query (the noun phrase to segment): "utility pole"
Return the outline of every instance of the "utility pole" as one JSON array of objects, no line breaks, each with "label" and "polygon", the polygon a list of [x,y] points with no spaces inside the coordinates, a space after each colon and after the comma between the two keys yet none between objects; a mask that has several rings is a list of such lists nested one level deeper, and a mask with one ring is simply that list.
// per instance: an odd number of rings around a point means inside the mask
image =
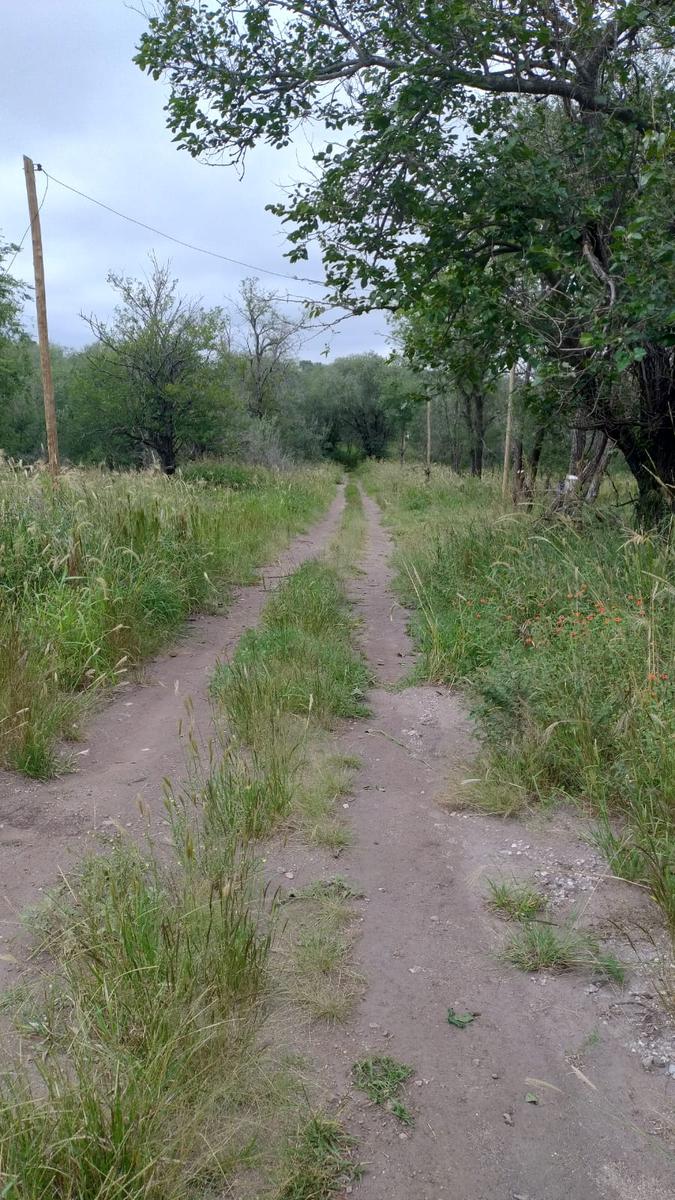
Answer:
[{"label": "utility pole", "polygon": [[59,473],[59,457],[54,392],[49,347],[44,267],[40,220],[35,179],[35,167],[32,160],[24,155],[23,160],[31,229],[36,301],[38,337],[43,388],[49,470],[55,480]]},{"label": "utility pole", "polygon": [[426,455],[425,474],[427,482],[430,482],[431,470],[431,399],[427,397],[426,406]]},{"label": "utility pole", "polygon": [[509,473],[511,449],[513,405],[513,397],[515,385],[516,369],[515,363],[511,368],[509,376],[506,422],[502,484],[502,499],[506,501],[508,490]]}]

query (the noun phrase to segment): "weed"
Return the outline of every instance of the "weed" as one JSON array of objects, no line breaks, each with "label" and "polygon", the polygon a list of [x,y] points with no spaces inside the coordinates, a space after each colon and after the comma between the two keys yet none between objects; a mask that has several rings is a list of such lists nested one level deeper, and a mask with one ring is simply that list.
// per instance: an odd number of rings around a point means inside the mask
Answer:
[{"label": "weed", "polygon": [[300,919],[300,929],[292,936],[288,969],[288,987],[293,1000],[317,1019],[332,1023],[346,1019],[361,989],[362,981],[349,964],[353,939],[344,933],[344,927],[348,925],[352,914],[343,901],[330,898],[316,903],[308,918]]},{"label": "weed", "polygon": [[335,900],[340,901],[363,898],[364,894],[360,888],[349,880],[339,875],[325,880],[317,880],[303,888],[297,895],[297,899]]},{"label": "weed", "polygon": [[352,1181],[359,1177],[360,1172],[353,1156],[353,1141],[337,1122],[322,1115],[314,1115],[297,1133],[296,1137],[287,1149],[283,1170],[283,1178],[273,1200],[328,1200]]},{"label": "weed", "polygon": [[[490,812],[509,815],[534,805],[574,801],[585,815],[599,819],[596,842],[607,854],[612,873],[648,885],[675,939],[675,823],[669,797],[675,793],[675,683],[670,674],[675,648],[673,541],[623,528],[615,511],[605,509],[574,522],[521,511],[505,517],[496,479],[464,480],[438,467],[428,485],[421,482],[419,469],[380,464],[364,471],[365,483],[384,504],[398,542],[398,585],[404,601],[416,610],[414,630],[423,654],[422,675],[432,681],[464,684],[469,690],[483,745],[482,766],[486,782],[472,789],[472,800]],[[424,511],[425,537],[419,535],[419,512]],[[612,832],[615,820],[622,823],[622,834]]]},{"label": "weed", "polygon": [[385,1107],[406,1124],[412,1124],[413,1120],[405,1107],[398,1099],[398,1095],[403,1085],[414,1073],[413,1068],[401,1063],[390,1057],[384,1056],[374,1056],[359,1061],[353,1065],[353,1073],[356,1086],[367,1094],[373,1103]]},{"label": "weed", "polygon": [[251,580],[255,568],[325,506],[332,488],[329,471],[305,470],[288,475],[258,471],[256,487],[239,493],[162,477],[92,471],[67,473],[56,492],[42,476],[29,478],[4,466],[0,471],[0,543],[4,549],[0,590],[0,762],[42,779],[58,771],[57,741],[71,738],[91,702],[103,688],[124,678],[130,668],[144,660],[175,632],[190,612],[217,606],[227,597],[230,584]]},{"label": "weed", "polygon": [[510,919],[524,921],[534,916],[545,907],[545,899],[533,885],[524,882],[487,879],[490,892],[487,905],[491,910],[496,911]]},{"label": "weed", "polygon": [[591,935],[569,927],[557,927],[529,921],[510,936],[504,948],[503,957],[523,971],[534,972],[544,969],[559,970],[586,969],[620,983],[624,980],[625,971],[614,955],[602,951],[597,942]]}]

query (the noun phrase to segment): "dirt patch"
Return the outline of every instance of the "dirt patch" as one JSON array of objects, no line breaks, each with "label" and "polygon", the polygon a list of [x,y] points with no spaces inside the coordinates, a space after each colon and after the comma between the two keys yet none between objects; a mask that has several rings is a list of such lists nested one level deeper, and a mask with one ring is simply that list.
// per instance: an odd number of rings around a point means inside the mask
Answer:
[{"label": "dirt patch", "polygon": [[141,831],[145,823],[139,808],[139,797],[152,814],[161,814],[164,779],[180,780],[185,768],[185,754],[178,727],[186,722],[186,703],[189,699],[196,727],[207,737],[211,724],[208,685],[215,662],[229,658],[244,631],[257,623],[271,589],[307,559],[317,554],[336,533],[344,505],[342,488],[326,516],[306,534],[296,538],[279,559],[262,570],[258,584],[238,590],[226,616],[204,616],[191,619],[180,641],[144,668],[141,681],[121,689],[90,724],[84,744],[75,750],[75,772],[48,783],[34,782],[0,771],[0,990],[13,982],[21,968],[2,958],[3,947],[13,942],[20,928],[20,914],[56,882],[59,870],[67,871],[75,860],[100,844],[100,837],[122,828],[132,833]]},{"label": "dirt patch", "polygon": [[[666,1197],[675,1185],[674,1082],[665,1072],[647,1073],[630,1047],[634,1032],[622,1003],[630,994],[612,983],[592,991],[588,975],[523,974],[498,959],[505,926],[485,909],[485,877],[502,869],[550,871],[558,903],[603,895],[594,880],[589,892],[574,883],[596,875],[596,862],[569,821],[532,826],[461,812],[462,786],[475,746],[464,705],[457,695],[432,687],[412,687],[398,692],[378,685],[371,693],[372,717],[351,724],[340,738],[341,749],[363,760],[347,810],[355,841],[340,858],[339,870],[365,891],[355,966],[368,980],[364,997],[350,1023],[327,1032],[316,1025],[306,1033],[330,1091],[337,1096],[360,1143],[367,1174],[352,1190],[365,1200],[602,1200],[632,1196]],[[368,549],[351,593],[363,622],[363,642],[378,680],[389,685],[400,681],[413,661],[406,616],[390,594],[389,542],[374,504],[365,499],[369,525]],[[411,1129],[355,1091],[350,1067],[365,1055],[386,1055],[415,1068],[404,1099],[416,1119]],[[293,873],[294,887],[336,871],[335,861],[297,846],[286,846],[275,866]],[[448,1009],[475,1017],[462,1029],[448,1023]],[[450,799],[450,812],[436,802]]]}]

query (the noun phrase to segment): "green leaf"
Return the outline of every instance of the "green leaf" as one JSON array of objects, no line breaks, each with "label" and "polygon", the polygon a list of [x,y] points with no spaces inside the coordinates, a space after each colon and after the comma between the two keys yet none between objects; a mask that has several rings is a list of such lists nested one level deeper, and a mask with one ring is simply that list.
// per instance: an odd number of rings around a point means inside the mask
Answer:
[{"label": "green leaf", "polygon": [[449,1008],[447,1018],[449,1024],[458,1028],[463,1029],[475,1020],[479,1014],[475,1012],[462,1014],[455,1012],[454,1008]]}]

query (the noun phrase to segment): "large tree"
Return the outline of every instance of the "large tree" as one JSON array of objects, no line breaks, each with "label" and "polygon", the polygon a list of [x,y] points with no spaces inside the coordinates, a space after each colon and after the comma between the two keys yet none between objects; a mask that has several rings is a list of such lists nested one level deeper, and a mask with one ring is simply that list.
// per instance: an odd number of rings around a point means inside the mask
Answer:
[{"label": "large tree", "polygon": [[[359,309],[374,305],[404,312],[429,296],[453,315],[466,288],[475,288],[486,270],[494,293],[506,258],[518,264],[519,288],[502,292],[501,304],[511,304],[516,291],[538,302],[538,337],[533,339],[530,311],[515,306],[513,336],[498,350],[533,341],[541,358],[547,342],[561,379],[566,379],[570,421],[604,429],[621,448],[638,483],[645,516],[672,502],[675,468],[673,339],[666,279],[673,269],[671,228],[672,170],[667,157],[672,81],[664,51],[674,44],[667,0],[588,0],[582,5],[550,0],[432,0],[422,5],[396,0],[374,5],[368,0],[226,0],[210,5],[168,0],[150,24],[137,57],[141,65],[170,82],[169,123],[178,141],[194,153],[238,159],[260,139],[282,147],[304,119],[320,120],[335,138],[315,154],[316,171],[278,211],[291,228],[294,259],[305,257],[311,239],[321,246],[331,298]],[[485,176],[500,185],[488,192]]]},{"label": "large tree", "polygon": [[177,281],[171,277],[170,267],[153,259],[150,272],[144,280],[134,280],[110,273],[109,281],[120,299],[112,321],[104,321],[94,316],[86,318],[99,343],[80,381],[89,398],[92,421],[89,435],[100,440],[112,437],[123,444],[155,452],[166,474],[174,474],[180,453],[214,443],[228,396],[224,375],[217,370],[223,347],[224,325],[220,310],[206,311],[198,302],[186,300],[178,294]]}]

